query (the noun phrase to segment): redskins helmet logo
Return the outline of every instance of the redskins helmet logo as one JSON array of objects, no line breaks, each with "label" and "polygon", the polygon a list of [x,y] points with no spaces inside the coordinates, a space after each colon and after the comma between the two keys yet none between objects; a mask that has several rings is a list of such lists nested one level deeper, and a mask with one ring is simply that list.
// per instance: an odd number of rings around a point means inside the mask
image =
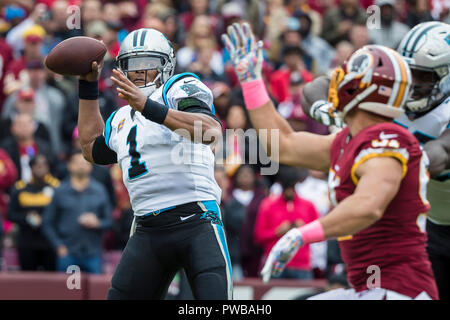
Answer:
[{"label": "redskins helmet logo", "polygon": [[373,57],[370,53],[366,52],[365,52],[358,55],[356,55],[352,56],[347,65],[347,73],[353,75],[356,79],[356,77],[360,77],[367,73],[371,68],[373,65],[373,61],[374,61]]}]

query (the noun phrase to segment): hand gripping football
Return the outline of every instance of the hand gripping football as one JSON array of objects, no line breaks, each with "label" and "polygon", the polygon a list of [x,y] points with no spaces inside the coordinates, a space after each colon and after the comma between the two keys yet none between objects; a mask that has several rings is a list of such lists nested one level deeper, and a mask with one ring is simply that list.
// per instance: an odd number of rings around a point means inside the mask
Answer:
[{"label": "hand gripping football", "polygon": [[45,60],[45,64],[48,69],[56,73],[63,75],[83,75],[90,72],[93,60],[99,63],[104,57],[107,51],[107,49],[103,42],[89,37],[79,36],[81,37],[73,37],[63,41],[53,48]]}]

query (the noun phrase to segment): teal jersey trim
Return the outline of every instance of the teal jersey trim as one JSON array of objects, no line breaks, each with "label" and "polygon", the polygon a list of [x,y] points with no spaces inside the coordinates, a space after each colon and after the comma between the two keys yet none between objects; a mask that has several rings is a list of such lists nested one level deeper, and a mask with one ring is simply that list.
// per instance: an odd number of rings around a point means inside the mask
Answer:
[{"label": "teal jersey trim", "polygon": [[110,137],[111,133],[111,124],[112,120],[114,117],[117,111],[117,110],[113,112],[107,120],[105,126],[104,132],[105,142],[107,146],[107,147],[111,149],[110,145],[109,144]]}]

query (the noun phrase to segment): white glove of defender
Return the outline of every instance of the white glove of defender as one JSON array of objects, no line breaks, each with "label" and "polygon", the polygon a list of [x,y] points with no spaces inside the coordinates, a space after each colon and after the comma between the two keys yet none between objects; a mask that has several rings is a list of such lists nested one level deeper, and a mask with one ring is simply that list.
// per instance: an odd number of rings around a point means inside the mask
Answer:
[{"label": "white glove of defender", "polygon": [[263,278],[263,282],[266,283],[270,280],[271,276],[278,276],[284,269],[286,265],[295,255],[300,247],[302,246],[303,242],[301,234],[298,228],[294,228],[289,231],[281,238],[278,241],[271,250],[263,268],[261,274]]},{"label": "white glove of defender", "polygon": [[255,38],[248,23],[244,23],[241,25],[237,23],[234,23],[227,28],[227,34],[222,34],[222,40],[226,48],[230,55],[230,59],[233,64],[236,73],[239,79],[240,83],[261,79],[262,77],[262,69],[263,57],[262,50],[263,42],[261,41],[256,42]]},{"label": "white glove of defender", "polygon": [[311,106],[310,111],[310,116],[317,121],[322,124],[326,126],[335,126],[339,128],[344,127],[342,120],[335,112],[331,111],[331,103],[324,100],[318,100]]}]

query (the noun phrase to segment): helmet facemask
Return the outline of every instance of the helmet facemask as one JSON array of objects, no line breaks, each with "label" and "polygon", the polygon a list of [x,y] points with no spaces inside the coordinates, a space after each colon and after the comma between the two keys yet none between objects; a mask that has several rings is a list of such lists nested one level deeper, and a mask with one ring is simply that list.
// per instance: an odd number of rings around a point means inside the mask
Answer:
[{"label": "helmet facemask", "polygon": [[[145,95],[149,96],[167,79],[163,79],[164,76],[163,71],[168,64],[168,60],[160,55],[145,54],[140,54],[138,55],[132,55],[119,59],[118,62],[119,67],[124,73],[133,83],[140,82],[138,86]],[[157,75],[153,80],[149,79],[148,71],[156,69]],[[130,79],[130,72],[136,72],[134,79]],[[142,78],[140,75],[142,72]]]},{"label": "helmet facemask", "polygon": [[410,65],[413,77],[413,82],[410,99],[406,102],[405,107],[407,114],[410,118],[417,118],[432,110],[433,109],[443,102],[450,92],[450,76],[446,65],[441,68],[428,68],[415,65]]}]

